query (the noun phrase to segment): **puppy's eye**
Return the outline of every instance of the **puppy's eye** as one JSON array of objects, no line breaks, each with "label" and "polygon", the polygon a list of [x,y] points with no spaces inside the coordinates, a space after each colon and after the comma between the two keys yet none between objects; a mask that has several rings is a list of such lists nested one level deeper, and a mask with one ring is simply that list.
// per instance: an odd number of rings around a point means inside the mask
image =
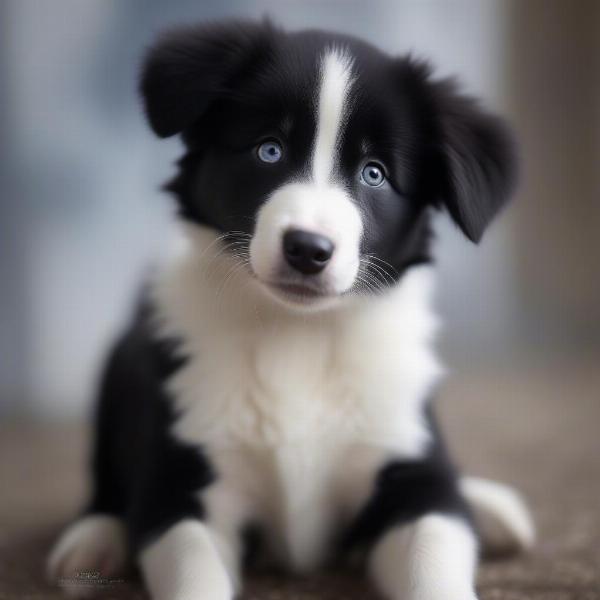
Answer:
[{"label": "puppy's eye", "polygon": [[260,160],[267,163],[275,163],[282,159],[283,149],[280,143],[274,140],[270,140],[264,142],[258,146],[257,153]]},{"label": "puppy's eye", "polygon": [[377,187],[383,184],[385,177],[382,167],[376,163],[368,163],[363,169],[361,173],[361,180],[366,184],[372,187]]}]

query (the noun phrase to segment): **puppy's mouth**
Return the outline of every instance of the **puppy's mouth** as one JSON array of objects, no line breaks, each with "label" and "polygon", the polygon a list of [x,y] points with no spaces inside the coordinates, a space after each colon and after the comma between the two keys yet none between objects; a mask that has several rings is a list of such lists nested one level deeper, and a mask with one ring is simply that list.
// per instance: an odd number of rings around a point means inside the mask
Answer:
[{"label": "puppy's mouth", "polygon": [[313,283],[283,280],[272,280],[267,282],[263,282],[270,292],[279,298],[295,304],[306,305],[314,305],[324,300],[331,299],[338,295],[329,290]]}]

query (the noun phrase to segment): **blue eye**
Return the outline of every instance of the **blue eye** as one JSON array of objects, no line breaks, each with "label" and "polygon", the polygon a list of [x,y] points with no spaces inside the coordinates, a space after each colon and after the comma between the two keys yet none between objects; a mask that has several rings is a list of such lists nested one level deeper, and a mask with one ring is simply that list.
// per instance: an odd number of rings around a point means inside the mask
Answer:
[{"label": "blue eye", "polygon": [[361,173],[361,180],[366,184],[372,187],[377,187],[383,184],[385,177],[383,172],[383,168],[376,163],[368,163],[363,169]]},{"label": "blue eye", "polygon": [[283,152],[282,146],[279,142],[272,140],[266,141],[259,145],[257,152],[259,159],[264,162],[269,163],[275,163],[281,160]]}]

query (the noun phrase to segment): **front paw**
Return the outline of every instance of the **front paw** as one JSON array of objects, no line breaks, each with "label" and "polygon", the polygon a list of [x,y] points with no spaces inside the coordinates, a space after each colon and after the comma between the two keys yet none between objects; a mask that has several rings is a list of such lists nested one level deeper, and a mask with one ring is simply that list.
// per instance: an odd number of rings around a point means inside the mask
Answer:
[{"label": "front paw", "polygon": [[152,600],[232,600],[235,595],[233,581],[216,547],[214,537],[203,523],[190,519],[178,523],[164,533],[141,552],[139,562],[146,584]]},{"label": "front paw", "polygon": [[432,582],[431,586],[420,584],[417,588],[405,589],[399,590],[389,596],[387,600],[478,600],[476,593],[472,590],[465,590],[464,587],[459,588],[452,585],[441,585],[437,582]]},{"label": "front paw", "polygon": [[50,554],[47,565],[47,572],[50,580],[59,584],[67,594],[73,597],[86,597],[92,595],[98,591],[95,579],[85,578],[86,573],[107,577],[118,575],[124,569],[127,559],[125,530],[121,521],[110,515],[89,515],[71,525],[62,535]]}]

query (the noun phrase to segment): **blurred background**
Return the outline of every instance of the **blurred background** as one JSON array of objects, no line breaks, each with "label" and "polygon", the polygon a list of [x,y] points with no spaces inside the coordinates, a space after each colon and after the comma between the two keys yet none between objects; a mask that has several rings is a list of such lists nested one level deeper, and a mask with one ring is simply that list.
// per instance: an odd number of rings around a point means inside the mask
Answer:
[{"label": "blurred background", "polygon": [[600,366],[600,52],[600,3],[593,0],[201,0],[2,0],[0,12],[0,416],[42,419],[76,419],[87,412],[101,356],[128,314],[134,291],[160,248],[171,212],[169,200],[158,188],[174,171],[173,164],[181,150],[178,140],[157,141],[145,124],[136,90],[140,58],[146,46],[164,26],[209,18],[269,15],[287,28],[324,27],[361,35],[394,54],[409,51],[431,59],[439,76],[457,74],[467,89],[510,120],[520,143],[522,174],[518,195],[477,248],[467,243],[445,216],[437,224],[440,273],[437,303],[446,324],[440,348],[447,362],[462,374],[528,369],[568,369],[579,364]]}]

